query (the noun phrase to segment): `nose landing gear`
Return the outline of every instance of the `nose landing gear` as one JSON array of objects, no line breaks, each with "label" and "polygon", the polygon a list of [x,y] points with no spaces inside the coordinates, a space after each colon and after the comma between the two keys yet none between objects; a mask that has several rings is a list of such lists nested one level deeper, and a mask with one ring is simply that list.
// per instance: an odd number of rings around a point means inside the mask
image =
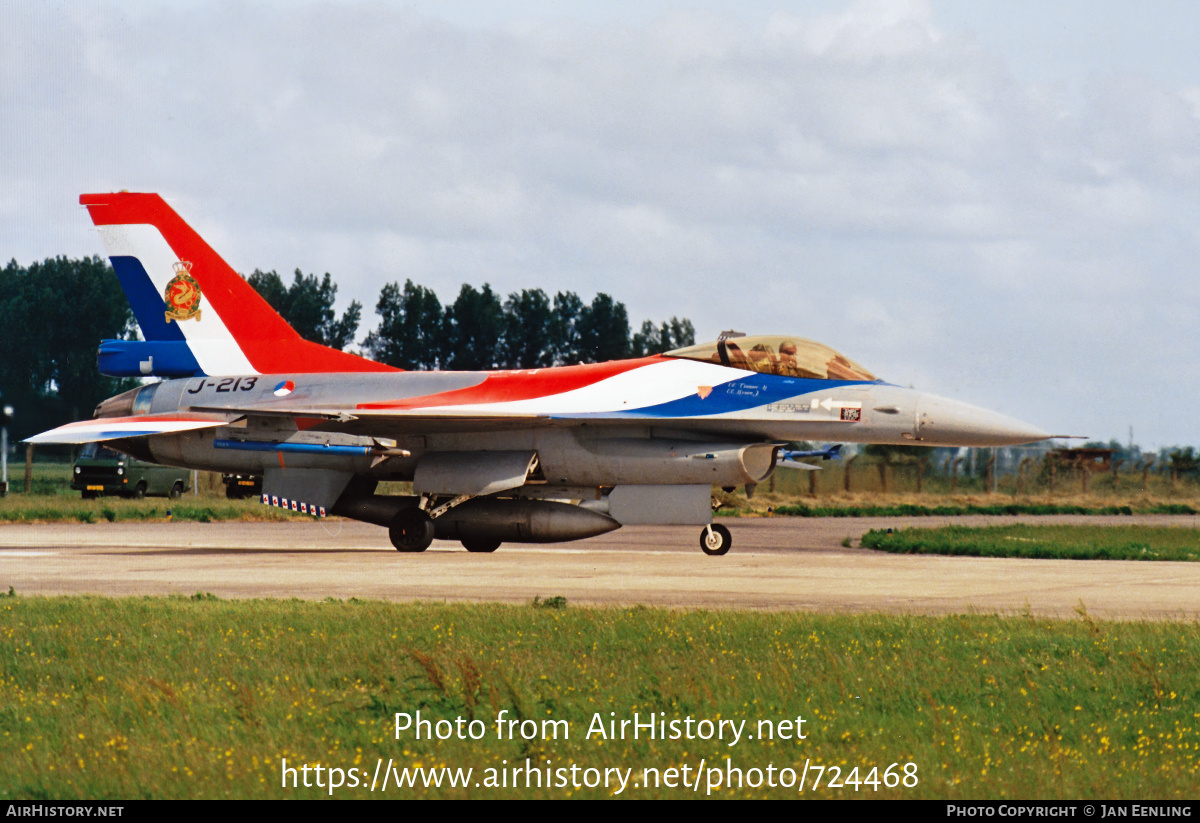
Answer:
[{"label": "nose landing gear", "polygon": [[732,541],[731,535],[728,529],[722,525],[716,524],[710,524],[700,533],[700,546],[704,553],[711,556],[725,555],[730,549]]}]

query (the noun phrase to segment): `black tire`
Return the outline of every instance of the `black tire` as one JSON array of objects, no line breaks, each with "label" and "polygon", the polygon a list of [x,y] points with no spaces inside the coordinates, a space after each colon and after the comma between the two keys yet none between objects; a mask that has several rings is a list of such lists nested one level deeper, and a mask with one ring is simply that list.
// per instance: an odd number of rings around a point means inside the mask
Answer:
[{"label": "black tire", "polygon": [[389,537],[394,547],[401,552],[424,552],[433,541],[435,533],[435,525],[426,512],[416,508],[401,510],[393,519],[389,527]]},{"label": "black tire", "polygon": [[477,553],[491,553],[496,551],[501,545],[501,540],[484,537],[472,537],[470,538],[462,538],[461,543],[468,552]]},{"label": "black tire", "polygon": [[226,499],[234,500],[241,499],[243,496],[239,489],[232,485],[227,485],[225,492]]},{"label": "black tire", "polygon": [[91,500],[99,498],[99,492],[92,490],[85,490],[81,492],[82,499],[87,500]]},{"label": "black tire", "polygon": [[707,528],[700,533],[700,546],[707,555],[714,556],[724,555],[729,551],[732,541],[731,535],[728,529],[722,525],[712,524],[711,531]]},{"label": "black tire", "polygon": [[181,498],[184,492],[183,483],[180,481],[176,481],[169,493],[169,497],[172,499],[177,499]]},{"label": "black tire", "polygon": [[142,499],[146,496],[147,488],[146,483],[143,481],[138,483],[131,496],[135,499]]}]

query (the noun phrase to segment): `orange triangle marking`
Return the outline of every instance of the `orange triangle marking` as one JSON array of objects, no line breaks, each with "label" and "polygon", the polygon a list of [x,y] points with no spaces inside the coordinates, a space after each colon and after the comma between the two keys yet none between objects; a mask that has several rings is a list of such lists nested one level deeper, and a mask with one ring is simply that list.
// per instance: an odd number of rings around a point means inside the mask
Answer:
[{"label": "orange triangle marking", "polygon": [[698,386],[697,393],[701,399],[706,399],[712,391],[712,386]]}]

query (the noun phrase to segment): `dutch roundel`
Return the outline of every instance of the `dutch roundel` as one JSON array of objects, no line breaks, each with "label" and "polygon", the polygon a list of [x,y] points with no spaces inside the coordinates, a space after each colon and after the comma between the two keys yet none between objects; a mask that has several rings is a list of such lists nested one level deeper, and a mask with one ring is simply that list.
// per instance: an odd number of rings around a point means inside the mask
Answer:
[{"label": "dutch roundel", "polygon": [[279,383],[273,390],[274,395],[278,397],[283,397],[289,395],[294,390],[295,386],[294,382],[290,380],[286,380]]}]

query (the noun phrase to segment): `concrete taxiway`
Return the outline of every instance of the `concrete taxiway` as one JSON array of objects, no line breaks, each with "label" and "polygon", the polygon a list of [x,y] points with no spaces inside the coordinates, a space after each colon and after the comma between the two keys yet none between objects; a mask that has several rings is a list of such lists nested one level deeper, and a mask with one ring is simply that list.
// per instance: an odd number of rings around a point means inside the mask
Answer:
[{"label": "concrete taxiway", "polygon": [[1136,524],[1200,528],[1200,517],[996,517],[824,519],[784,518],[724,520],[735,538],[730,554],[711,558],[700,551],[695,527],[630,527],[586,541],[540,546],[506,545],[494,554],[470,554],[456,544],[437,540],[424,554],[402,554],[391,549],[385,530],[356,522],[92,524],[0,525],[0,591],[13,587],[19,595],[98,594],[112,596],[211,593],[226,599],[259,597],[420,599],[516,602],[561,595],[573,603],[704,608],[787,609],[819,612],[940,614],[973,612],[1073,617],[1081,613],[1104,619],[1200,620],[1200,563],[995,559],[894,555],[840,546],[845,537],[855,541],[870,528],[997,524],[1014,522]]}]

